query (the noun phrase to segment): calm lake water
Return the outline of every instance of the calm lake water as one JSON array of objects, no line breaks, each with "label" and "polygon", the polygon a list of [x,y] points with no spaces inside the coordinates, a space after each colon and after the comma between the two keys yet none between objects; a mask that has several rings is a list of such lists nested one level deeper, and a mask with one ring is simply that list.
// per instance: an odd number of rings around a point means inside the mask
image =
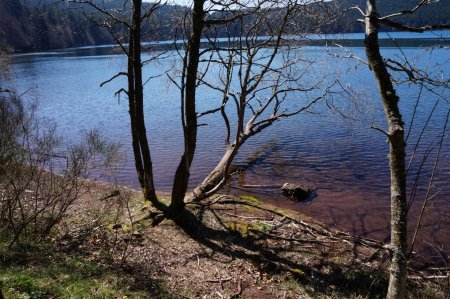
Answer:
[{"label": "calm lake water", "polygon": [[[310,112],[280,121],[245,144],[234,163],[244,169],[225,190],[230,193],[255,196],[278,206],[297,210],[332,226],[337,226],[350,232],[387,241],[389,237],[389,167],[387,158],[388,148],[384,135],[370,128],[371,124],[385,128],[383,111],[376,93],[376,85],[367,67],[352,59],[337,59],[336,55],[346,56],[348,51],[364,58],[363,48],[356,47],[344,49],[320,47],[305,47],[296,54],[317,62],[309,72],[309,81],[323,73],[338,79],[353,90],[353,96],[328,98],[346,117],[328,109],[325,102],[320,103]],[[115,91],[127,85],[124,79],[116,80],[100,89],[99,84],[126,68],[126,57],[113,52],[110,47],[89,47],[49,52],[16,55],[12,78],[18,90],[26,93],[27,98],[39,100],[38,114],[56,120],[59,133],[68,140],[76,142],[81,131],[98,128],[112,141],[121,143],[127,159],[117,174],[118,182],[133,187],[138,187],[131,148],[127,99],[114,97]],[[165,76],[152,79],[145,87],[147,124],[154,164],[155,182],[158,191],[169,192],[175,170],[181,156],[183,144],[179,112],[179,92]],[[409,181],[413,182],[427,150],[431,149],[431,153],[425,162],[419,180],[419,191],[410,212],[410,232],[413,230],[429,181],[439,139],[450,106],[448,90],[440,97],[424,89],[417,107],[417,112],[408,142],[409,159],[426,121],[435,103],[440,100],[426,128],[409,170]],[[422,233],[417,248],[425,254],[440,260],[440,250],[450,250],[450,163],[447,159],[450,152],[450,143],[447,137],[443,144],[432,194],[438,193],[428,204]],[[191,187],[200,182],[220,158],[224,150],[224,130],[221,118],[212,116],[201,120],[209,125],[199,128],[198,146],[191,174]],[[421,66],[428,65],[428,71],[435,72],[448,79],[450,72],[450,51],[446,48],[437,48],[432,51],[416,47],[407,47],[401,52],[394,48],[383,48],[383,54],[388,57],[406,55],[411,62]],[[282,197],[277,187],[286,182],[298,183],[317,187],[317,197],[309,204],[292,202]],[[419,92],[419,87],[403,84],[397,87],[408,131]],[[166,70],[175,71],[181,61],[173,55],[150,64],[144,70],[144,77],[156,76]],[[219,99],[213,92],[204,88],[199,92],[198,111],[203,111],[216,106]],[[252,188],[251,185],[263,185],[267,188]],[[355,35],[349,35],[348,39],[355,39]]]}]

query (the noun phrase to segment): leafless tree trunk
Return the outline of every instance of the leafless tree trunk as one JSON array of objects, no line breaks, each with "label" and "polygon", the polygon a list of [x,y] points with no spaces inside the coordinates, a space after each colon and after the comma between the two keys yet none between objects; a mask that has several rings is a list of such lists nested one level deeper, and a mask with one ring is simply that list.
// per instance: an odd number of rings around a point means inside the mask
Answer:
[{"label": "leafless tree trunk", "polygon": [[135,160],[135,164],[139,180],[145,199],[157,205],[158,201],[153,182],[153,170],[149,146],[147,138],[145,123],[143,103],[144,102],[142,78],[141,45],[141,12],[142,0],[132,0],[131,6],[132,16],[131,25],[129,29],[128,67],[128,88],[129,110],[131,123],[132,143]]},{"label": "leafless tree trunk", "polygon": [[435,29],[446,29],[448,25],[432,25],[419,28],[408,27],[391,20],[391,18],[413,13],[421,7],[430,4],[427,0],[417,1],[417,5],[410,10],[406,10],[382,17],[377,14],[376,0],[367,0],[365,18],[365,38],[366,54],[369,66],[376,80],[380,97],[384,107],[388,128],[384,133],[388,136],[391,180],[391,242],[390,246],[391,252],[390,277],[387,298],[394,299],[401,299],[406,298],[407,266],[408,261],[407,242],[407,209],[406,182],[406,170],[405,157],[406,149],[404,125],[398,104],[399,98],[396,93],[391,76],[388,71],[388,67],[395,71],[409,73],[409,79],[413,82],[424,80],[429,80],[429,78],[415,78],[420,73],[415,70],[410,70],[398,63],[389,59],[385,60],[380,53],[378,38],[379,28],[381,24],[389,26],[399,30],[418,32]]},{"label": "leafless tree trunk", "polygon": [[205,13],[204,8],[204,0],[195,0],[192,15],[192,27],[190,36],[188,40],[187,59],[183,73],[183,79],[182,86],[181,99],[182,103],[181,108],[182,122],[184,137],[184,151],[176,171],[172,190],[171,203],[170,207],[175,210],[179,210],[183,209],[185,204],[184,199],[188,186],[190,174],[190,169],[194,156],[197,140],[197,126],[196,103],[197,77],[198,68],[200,57],[200,43],[203,30]]},{"label": "leafless tree trunk", "polygon": [[376,0],[368,0],[365,23],[366,29],[366,54],[370,68],[377,82],[379,92],[384,108],[388,125],[388,129],[387,134],[390,148],[389,153],[391,180],[391,249],[392,253],[391,260],[389,285],[387,298],[406,298],[407,260],[407,216],[406,181],[405,158],[404,126],[398,105],[399,99],[394,88],[380,52],[378,40],[378,32],[379,24],[377,20]]}]

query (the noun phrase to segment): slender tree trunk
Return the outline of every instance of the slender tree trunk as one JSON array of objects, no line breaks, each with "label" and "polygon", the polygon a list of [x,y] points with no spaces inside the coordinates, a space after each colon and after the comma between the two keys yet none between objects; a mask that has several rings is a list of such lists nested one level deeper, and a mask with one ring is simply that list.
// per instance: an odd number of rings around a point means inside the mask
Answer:
[{"label": "slender tree trunk", "polygon": [[142,0],[132,0],[132,23],[129,34],[128,65],[128,86],[129,110],[131,123],[132,143],[135,160],[135,164],[141,188],[145,199],[150,201],[156,205],[158,202],[153,181],[152,162],[146,132],[143,103],[142,65],[141,58],[141,10]]},{"label": "slender tree trunk", "polygon": [[238,147],[236,146],[229,145],[226,151],[221,160],[214,169],[203,181],[203,182],[196,187],[193,192],[193,196],[191,200],[195,201],[199,201],[204,199],[212,195],[218,191],[226,182],[226,177],[228,174],[229,168],[232,162],[238,151]]},{"label": "slender tree trunk", "polygon": [[380,52],[378,38],[378,30],[379,26],[377,17],[376,4],[376,0],[367,0],[367,16],[365,20],[366,32],[366,55],[368,59],[369,65],[376,79],[379,91],[384,108],[389,129],[387,131],[390,149],[389,154],[391,178],[391,248],[392,252],[390,270],[389,288],[388,289],[387,298],[398,299],[406,298],[407,258],[407,219],[405,153],[404,126],[398,105],[399,99],[396,93]]},{"label": "slender tree trunk", "polygon": [[184,87],[185,91],[183,101],[183,109],[182,113],[183,120],[184,142],[184,152],[176,171],[172,190],[171,205],[171,210],[182,210],[185,205],[184,199],[188,186],[191,164],[193,160],[196,147],[197,135],[196,93],[197,76],[200,54],[199,55],[201,36],[204,25],[204,0],[195,0],[192,16],[192,30],[188,44],[188,57],[186,73],[186,82]]}]

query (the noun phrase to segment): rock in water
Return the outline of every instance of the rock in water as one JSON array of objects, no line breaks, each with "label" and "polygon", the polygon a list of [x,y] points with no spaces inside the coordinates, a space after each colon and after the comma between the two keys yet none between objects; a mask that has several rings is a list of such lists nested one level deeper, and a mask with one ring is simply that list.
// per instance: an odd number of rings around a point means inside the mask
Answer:
[{"label": "rock in water", "polygon": [[314,191],[314,189],[301,185],[297,184],[293,184],[285,183],[281,188],[283,196],[284,195],[290,197],[295,200],[300,201],[306,200]]}]

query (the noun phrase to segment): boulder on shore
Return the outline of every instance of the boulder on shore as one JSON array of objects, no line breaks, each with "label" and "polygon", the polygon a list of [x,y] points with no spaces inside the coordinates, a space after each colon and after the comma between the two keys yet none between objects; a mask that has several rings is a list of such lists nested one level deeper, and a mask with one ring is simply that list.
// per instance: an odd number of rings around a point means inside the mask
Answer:
[{"label": "boulder on shore", "polygon": [[303,185],[298,184],[294,184],[286,183],[281,187],[282,193],[282,194],[291,198],[297,201],[302,201],[308,199],[310,196],[315,190],[315,188],[310,188]]}]

